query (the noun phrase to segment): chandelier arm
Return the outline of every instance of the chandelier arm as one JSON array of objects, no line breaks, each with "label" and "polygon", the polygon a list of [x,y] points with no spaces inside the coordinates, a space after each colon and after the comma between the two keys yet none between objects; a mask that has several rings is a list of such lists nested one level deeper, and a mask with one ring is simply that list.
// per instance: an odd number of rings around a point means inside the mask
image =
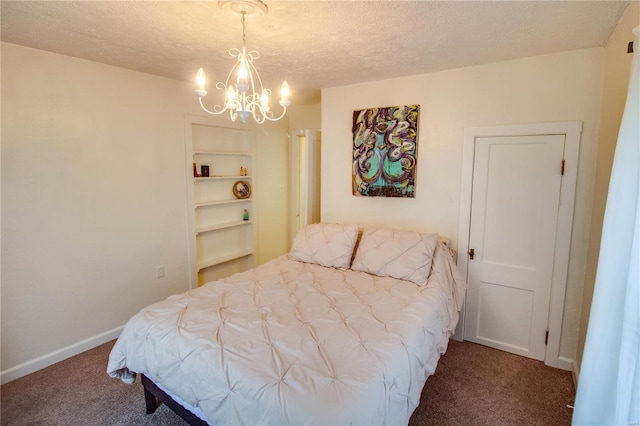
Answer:
[{"label": "chandelier arm", "polygon": [[[253,64],[253,62],[248,62],[251,69],[254,71],[257,78],[258,84],[259,84],[260,92],[262,92],[264,88],[261,78],[257,70]],[[250,72],[252,84],[253,86],[253,72]]]},{"label": "chandelier arm", "polygon": [[[225,108],[218,112],[212,111],[206,108],[203,103],[202,98],[203,97],[199,96],[199,103],[202,109],[206,112],[212,115],[219,115],[225,112],[226,108]],[[213,108],[215,109],[216,108],[220,106],[217,106]]]},{"label": "chandelier arm", "polygon": [[[238,69],[240,62],[239,57],[240,59],[241,53],[241,52],[236,49],[234,49],[238,52],[236,56],[232,55],[231,56],[235,57],[237,61],[231,69],[225,81],[225,83],[220,82],[216,83],[216,87],[220,89],[221,88],[225,90],[226,91],[230,84],[230,81],[234,72]],[[229,53],[231,54],[231,49]],[[225,87],[220,87],[222,85]]]},{"label": "chandelier arm", "polygon": [[270,111],[265,112],[259,104],[256,104],[252,112],[253,117],[257,124],[262,124],[269,115],[271,115]]},{"label": "chandelier arm", "polygon": [[[257,93],[256,93],[254,80],[253,73],[249,71],[248,75],[249,75],[250,86],[251,94],[247,97],[249,98],[249,102],[246,107],[254,106],[258,106],[256,101],[257,97]],[[252,64],[249,66],[253,68]]]},{"label": "chandelier arm", "polygon": [[257,102],[253,100],[250,100],[246,102],[246,110],[255,111],[256,109],[261,110],[260,104]]},{"label": "chandelier arm", "polygon": [[270,121],[277,121],[283,118],[286,112],[287,108],[288,107],[283,107],[283,110],[281,114],[277,117],[270,117],[266,115],[265,114],[265,118]]},{"label": "chandelier arm", "polygon": [[250,62],[252,62],[260,58],[260,55],[258,51],[254,50],[247,52],[246,55],[249,59],[250,57]]},{"label": "chandelier arm", "polygon": [[253,117],[255,122],[258,124],[263,124],[265,120],[265,116],[264,115],[258,116],[256,117],[255,111]]}]

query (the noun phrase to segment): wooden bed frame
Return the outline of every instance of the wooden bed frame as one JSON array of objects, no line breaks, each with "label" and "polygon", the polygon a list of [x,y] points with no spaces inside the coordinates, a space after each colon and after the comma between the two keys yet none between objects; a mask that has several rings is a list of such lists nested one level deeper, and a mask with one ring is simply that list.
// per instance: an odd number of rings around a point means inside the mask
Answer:
[{"label": "wooden bed frame", "polygon": [[142,384],[144,388],[145,401],[146,405],[146,414],[153,414],[159,406],[163,403],[189,424],[192,426],[207,426],[209,424],[185,408],[177,402],[169,395],[158,387],[154,382],[143,374],[140,374]]}]

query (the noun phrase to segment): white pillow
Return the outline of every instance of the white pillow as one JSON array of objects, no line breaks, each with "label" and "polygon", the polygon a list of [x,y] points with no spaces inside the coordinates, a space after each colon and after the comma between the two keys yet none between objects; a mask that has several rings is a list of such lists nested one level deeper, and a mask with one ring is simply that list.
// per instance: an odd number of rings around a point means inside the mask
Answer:
[{"label": "white pillow", "polygon": [[321,223],[306,226],[298,232],[293,242],[291,250],[289,254],[289,259],[308,263],[312,263],[327,267],[341,268],[345,269],[349,267],[358,235],[358,224],[349,225]]},{"label": "white pillow", "polygon": [[417,232],[386,229],[367,228],[363,232],[351,269],[368,273],[383,277],[390,277],[410,281],[420,285],[426,285],[431,266],[433,256],[438,240],[438,234],[426,234]]}]

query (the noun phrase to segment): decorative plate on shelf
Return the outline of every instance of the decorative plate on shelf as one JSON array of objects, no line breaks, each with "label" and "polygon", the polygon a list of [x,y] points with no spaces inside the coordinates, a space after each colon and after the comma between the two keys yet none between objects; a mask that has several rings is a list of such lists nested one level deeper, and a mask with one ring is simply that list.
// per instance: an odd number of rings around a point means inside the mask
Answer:
[{"label": "decorative plate on shelf", "polygon": [[236,198],[243,199],[249,198],[251,195],[251,186],[249,182],[241,180],[234,183],[233,188],[233,193]]}]

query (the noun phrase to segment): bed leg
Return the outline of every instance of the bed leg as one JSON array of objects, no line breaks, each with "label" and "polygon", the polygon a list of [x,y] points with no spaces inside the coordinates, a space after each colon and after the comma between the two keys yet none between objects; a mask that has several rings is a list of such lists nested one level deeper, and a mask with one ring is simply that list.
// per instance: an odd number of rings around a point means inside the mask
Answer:
[{"label": "bed leg", "polygon": [[151,392],[146,389],[144,391],[145,396],[146,410],[146,414],[151,414],[155,412],[158,406],[158,402],[156,398]]},{"label": "bed leg", "polygon": [[145,401],[146,409],[146,414],[153,414],[161,403],[151,391],[148,387],[148,380],[145,375],[141,375],[142,382],[144,390]]}]

